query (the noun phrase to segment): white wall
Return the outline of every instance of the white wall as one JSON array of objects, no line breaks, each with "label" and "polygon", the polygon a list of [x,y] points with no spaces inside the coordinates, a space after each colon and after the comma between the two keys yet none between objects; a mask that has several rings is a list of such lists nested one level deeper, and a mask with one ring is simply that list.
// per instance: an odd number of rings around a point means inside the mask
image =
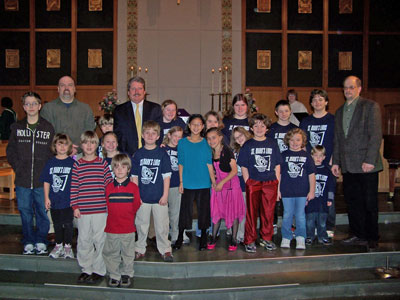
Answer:
[{"label": "white wall", "polygon": [[[218,69],[221,65],[221,0],[181,0],[181,5],[177,5],[175,0],[138,0],[138,66],[142,67],[141,76],[146,79],[148,96],[149,100],[160,103],[168,98],[176,101],[179,107],[185,108],[189,113],[204,113],[211,109],[210,93],[211,89],[211,68]],[[233,0],[233,72],[232,81],[234,94],[241,91],[241,0]],[[118,90],[121,100],[126,94],[126,24],[120,20],[126,20],[126,1],[118,1],[119,8],[118,47],[118,55],[125,55],[125,59],[118,57]],[[150,70],[146,75],[144,71],[146,67]],[[214,84],[217,86],[217,79]]]}]

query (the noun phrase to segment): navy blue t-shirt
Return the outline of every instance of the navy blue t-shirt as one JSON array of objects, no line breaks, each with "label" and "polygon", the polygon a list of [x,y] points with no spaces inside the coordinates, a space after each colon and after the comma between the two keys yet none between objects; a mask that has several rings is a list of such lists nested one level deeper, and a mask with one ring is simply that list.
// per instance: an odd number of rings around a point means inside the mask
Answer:
[{"label": "navy blue t-shirt", "polygon": [[317,145],[321,145],[325,147],[326,151],[326,157],[323,163],[328,165],[332,155],[333,150],[334,130],[334,116],[328,112],[324,117],[320,118],[316,118],[312,115],[304,118],[300,124],[300,128],[306,132],[308,137],[307,150],[310,154],[312,148]]},{"label": "navy blue t-shirt", "polygon": [[237,163],[242,167],[247,167],[249,174],[249,178],[258,181],[267,181],[276,180],[275,169],[276,166],[282,163],[280,152],[278,147],[276,143],[273,139],[267,138],[263,141],[257,141],[253,139],[248,140],[243,146],[240,151]]},{"label": "navy blue t-shirt", "polygon": [[292,151],[289,149],[282,153],[281,177],[280,188],[281,196],[282,198],[293,197],[306,197],[309,192],[309,175],[315,172],[315,167],[314,162],[309,153],[303,150],[297,151]]},{"label": "navy blue t-shirt", "polygon": [[281,153],[286,150],[288,149],[288,147],[284,142],[283,140],[287,132],[292,129],[297,127],[295,124],[291,123],[285,126],[281,125],[276,122],[270,126],[270,127],[267,133],[267,137],[269,137],[273,139],[277,142],[279,149]]},{"label": "navy blue t-shirt", "polygon": [[233,129],[236,127],[244,127],[248,132],[250,128],[249,125],[249,123],[247,118],[243,119],[229,118],[224,118],[223,121],[224,127],[222,130],[222,132],[226,138],[226,141],[230,141],[231,134]]},{"label": "navy blue t-shirt", "polygon": [[40,178],[41,182],[46,182],[50,184],[49,196],[51,203],[51,209],[62,209],[70,207],[70,195],[71,175],[72,167],[75,161],[70,157],[61,160],[54,157],[48,161],[42,171]]},{"label": "navy blue t-shirt", "polygon": [[185,122],[179,117],[178,117],[175,119],[168,123],[163,122],[162,119],[159,123],[160,127],[160,137],[157,143],[160,145],[170,129],[175,126],[178,126],[185,130],[186,126]]},{"label": "navy blue t-shirt", "polygon": [[178,152],[177,147],[171,147],[167,145],[164,148],[169,156],[171,165],[172,174],[170,184],[170,188],[177,187],[178,187],[180,182],[179,177],[178,157]]},{"label": "navy blue t-shirt", "polygon": [[132,174],[138,177],[139,188],[141,200],[145,203],[154,204],[159,202],[163,194],[164,182],[162,174],[167,174],[171,175],[171,168],[170,159],[166,151],[157,146],[155,149],[147,150],[144,146],[134,153],[133,159]]},{"label": "navy blue t-shirt", "polygon": [[336,180],[331,172],[330,168],[322,164],[322,165],[316,167],[316,181],[315,198],[313,199],[307,204],[305,212],[307,213],[320,212],[328,213],[329,208],[327,205],[327,201],[333,201],[336,185]]}]

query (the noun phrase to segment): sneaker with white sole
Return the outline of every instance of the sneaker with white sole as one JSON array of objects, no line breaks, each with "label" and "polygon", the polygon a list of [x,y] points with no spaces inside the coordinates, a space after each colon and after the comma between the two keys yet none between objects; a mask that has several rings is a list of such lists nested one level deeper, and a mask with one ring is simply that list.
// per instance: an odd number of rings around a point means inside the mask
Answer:
[{"label": "sneaker with white sole", "polygon": [[64,257],[65,259],[70,258],[74,258],[74,252],[73,252],[71,244],[66,244],[64,247]]},{"label": "sneaker with white sole", "polygon": [[245,245],[245,251],[249,253],[256,253],[256,247],[255,243],[250,243],[252,244]]},{"label": "sneaker with white sole", "polygon": [[266,250],[273,251],[277,249],[277,248],[274,242],[272,241],[265,240],[261,238],[260,239],[260,243],[258,243],[266,249]]},{"label": "sneaker with white sole", "polygon": [[26,255],[31,255],[35,254],[35,248],[33,244],[26,244],[24,247],[23,254]]},{"label": "sneaker with white sole", "polygon": [[328,230],[327,229],[327,234],[329,238],[334,238],[334,231]]},{"label": "sneaker with white sole", "polygon": [[64,256],[64,248],[62,243],[58,244],[56,244],[56,245],[53,249],[49,255],[51,257],[55,259],[59,258]]},{"label": "sneaker with white sole", "polygon": [[38,255],[47,254],[48,252],[46,244],[42,243],[36,243],[36,254]]},{"label": "sneaker with white sole", "polygon": [[280,247],[283,248],[290,248],[290,243],[291,241],[289,239],[283,238],[282,239]]},{"label": "sneaker with white sole", "polygon": [[296,239],[296,249],[301,250],[302,250],[306,249],[305,242],[305,238],[301,236],[297,236]]}]

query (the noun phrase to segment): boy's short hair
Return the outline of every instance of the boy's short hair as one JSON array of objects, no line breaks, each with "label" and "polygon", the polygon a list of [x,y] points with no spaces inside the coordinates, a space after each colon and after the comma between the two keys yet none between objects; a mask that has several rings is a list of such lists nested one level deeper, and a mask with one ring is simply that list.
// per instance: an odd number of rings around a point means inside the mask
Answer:
[{"label": "boy's short hair", "polygon": [[325,90],[319,89],[314,89],[310,94],[309,103],[311,107],[311,108],[314,112],[314,109],[311,104],[312,104],[312,101],[315,96],[318,95],[323,98],[324,98],[327,103],[328,101],[328,104],[326,106],[326,110],[330,109],[329,108],[329,101],[328,94]]},{"label": "boy's short hair", "polygon": [[321,154],[326,155],[326,150],[324,146],[320,145],[318,145],[314,146],[311,150],[311,155],[313,155],[318,152],[323,153]]},{"label": "boy's short hair", "polygon": [[98,125],[100,126],[107,125],[113,125],[114,123],[114,119],[111,114],[105,114],[105,115],[100,117],[98,121]]},{"label": "boy's short hair", "polygon": [[56,145],[58,142],[62,142],[68,145],[68,148],[67,155],[70,155],[72,152],[72,142],[70,138],[67,134],[61,133],[57,133],[54,137],[51,146],[51,151],[56,154],[57,154],[56,147]]},{"label": "boy's short hair", "polygon": [[277,111],[280,106],[288,106],[291,111],[291,107],[289,101],[285,99],[281,99],[283,100],[279,100],[276,104],[275,107],[275,111]]},{"label": "boy's short hair", "polygon": [[95,141],[96,144],[99,145],[99,139],[97,135],[94,131],[85,131],[85,132],[81,134],[80,140],[81,144],[85,143],[89,141]]},{"label": "boy's short hair", "polygon": [[27,97],[34,97],[39,104],[41,104],[41,99],[40,95],[34,92],[30,91],[28,92],[27,92],[21,97],[22,103],[22,105],[25,105],[25,101]]},{"label": "boy's short hair", "polygon": [[261,113],[254,113],[249,120],[249,125],[251,129],[255,124],[257,120],[263,122],[266,127],[269,128],[271,122],[270,121],[269,117]]},{"label": "boy's short hair", "polygon": [[145,122],[144,123],[142,129],[142,133],[143,133],[147,130],[152,129],[156,131],[159,136],[160,134],[160,126],[156,121],[150,120]]},{"label": "boy's short hair", "polygon": [[302,136],[302,148],[304,148],[306,146],[307,142],[307,136],[305,132],[302,129],[298,128],[294,128],[290,130],[289,130],[286,134],[283,141],[284,141],[285,145],[289,146],[289,141],[294,135],[299,134]]},{"label": "boy's short hair", "polygon": [[[131,170],[132,166],[131,160],[127,154],[121,153],[122,154],[118,154],[113,157],[111,162],[111,166],[113,170],[118,165],[127,166],[128,172]],[[128,177],[130,177],[129,176],[127,173]]]}]

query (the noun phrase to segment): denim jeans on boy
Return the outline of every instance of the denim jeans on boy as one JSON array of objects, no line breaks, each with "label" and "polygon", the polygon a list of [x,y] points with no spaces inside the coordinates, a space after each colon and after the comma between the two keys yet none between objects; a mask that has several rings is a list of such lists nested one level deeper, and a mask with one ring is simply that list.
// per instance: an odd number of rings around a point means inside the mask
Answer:
[{"label": "denim jeans on boy", "polygon": [[306,224],[305,211],[306,197],[293,197],[289,198],[282,198],[284,209],[283,214],[283,218],[281,232],[283,238],[291,240],[293,236],[291,229],[293,220],[293,216],[295,216],[296,226],[295,234],[297,238],[297,236],[306,237]]},{"label": "denim jeans on boy", "polygon": [[[20,214],[22,223],[23,239],[22,241],[23,245],[41,243],[48,244],[47,236],[49,229],[49,220],[46,211],[44,203],[44,193],[43,188],[36,188],[32,189],[16,186],[16,192],[18,208]],[[36,221],[36,230],[34,230],[33,225],[33,218],[34,214]]]},{"label": "denim jeans on boy", "polygon": [[327,233],[326,222],[328,217],[328,213],[320,212],[311,212],[313,213],[306,213],[306,218],[307,238],[312,238],[310,239],[314,240],[315,232],[315,228],[317,228],[317,233],[318,241],[322,241],[322,239],[327,239],[328,237]]}]

